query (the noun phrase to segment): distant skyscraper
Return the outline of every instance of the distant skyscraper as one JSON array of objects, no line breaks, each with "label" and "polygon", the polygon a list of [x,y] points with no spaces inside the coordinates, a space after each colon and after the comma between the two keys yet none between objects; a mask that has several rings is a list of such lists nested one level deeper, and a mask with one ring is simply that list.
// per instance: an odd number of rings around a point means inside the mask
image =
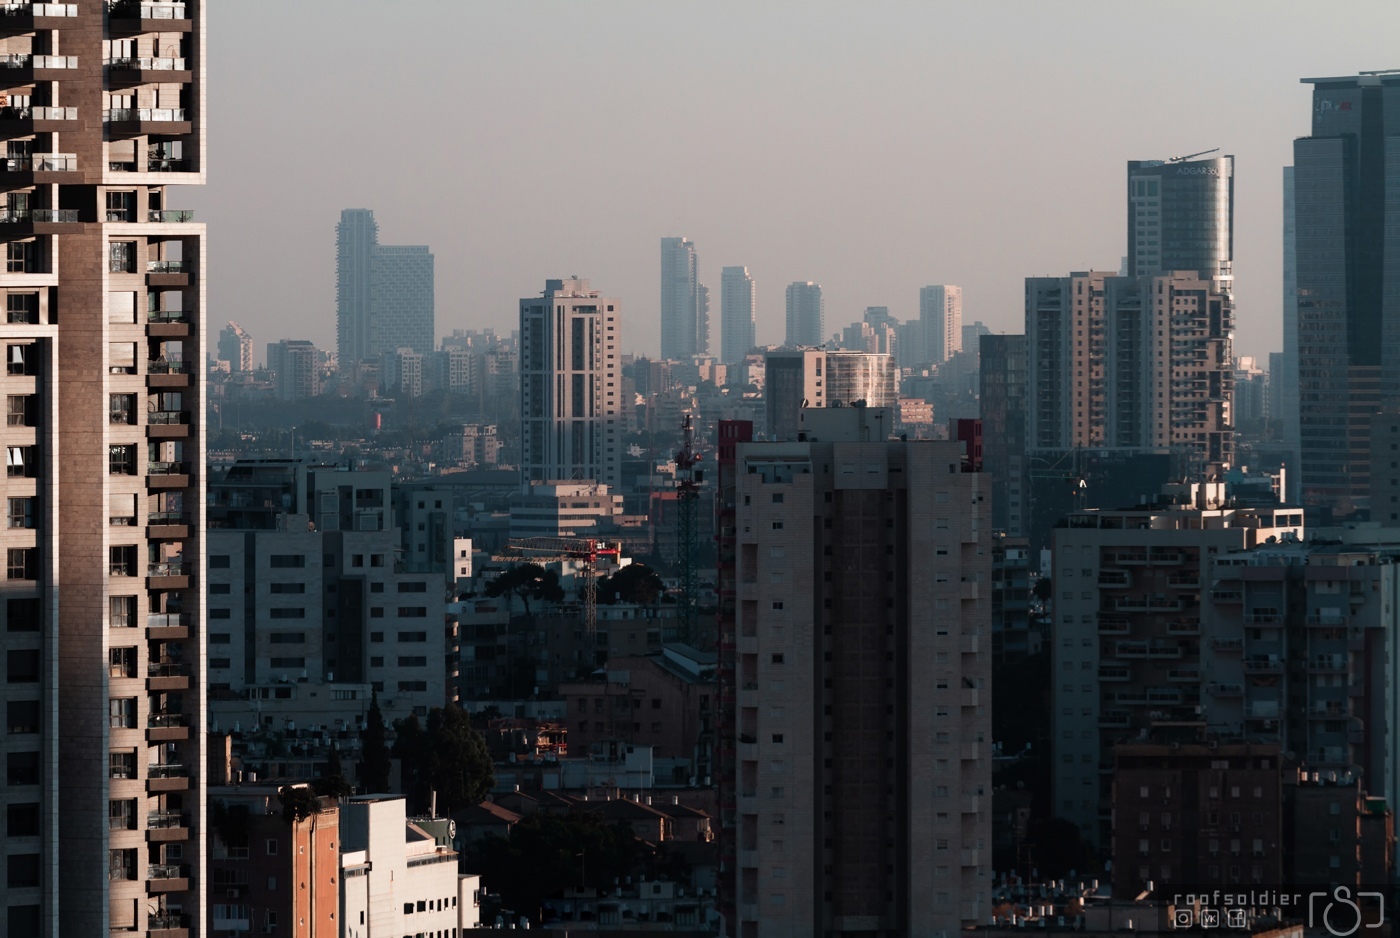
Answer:
[{"label": "distant skyscraper", "polygon": [[253,370],[252,338],[239,324],[230,321],[220,333],[218,341],[218,359],[228,361],[230,372],[249,372]]},{"label": "distant skyscraper", "polygon": [[723,361],[731,364],[740,362],[755,346],[755,306],[756,294],[755,283],[745,266],[723,267],[721,281],[721,313],[722,327],[721,344]]},{"label": "distant skyscraper", "polygon": [[1207,280],[1231,277],[1232,261],[1233,214],[1233,156],[1196,160],[1128,161],[1128,276],[1149,276],[1176,271],[1190,271]]},{"label": "distant skyscraper", "polygon": [[806,411],[808,442],[737,443],[733,479],[739,536],[732,579],[738,649],[734,708],[737,763],[726,790],[734,792],[738,868],[737,936],[882,935],[955,936],[990,912],[991,774],[990,672],[991,548],[985,475],[960,470],[963,445],[948,441],[891,442],[892,409],[848,408]]},{"label": "distant skyscraper", "polygon": [[661,238],[661,358],[671,360],[686,360],[697,354],[708,354],[709,344],[708,290],[698,282],[698,263],[694,244],[681,236]]},{"label": "distant skyscraper", "polygon": [[282,400],[297,400],[320,395],[320,352],[309,340],[283,340],[267,345],[267,368],[275,374],[274,385],[278,398]]},{"label": "distant skyscraper", "polygon": [[1395,126],[1400,107],[1400,74],[1364,74],[1350,77],[1303,79],[1312,86],[1311,135],[1294,140],[1294,213],[1299,416],[1302,498],[1306,505],[1327,506],[1344,515],[1368,508],[1371,416],[1384,405],[1395,403],[1400,370],[1400,237],[1394,237],[1400,214],[1393,196],[1400,181],[1400,126]]},{"label": "distant skyscraper", "polygon": [[344,209],[337,227],[337,347],[339,367],[343,375],[353,375],[356,365],[369,359],[377,362],[385,354],[406,346],[423,355],[435,350],[434,257],[427,246],[394,246],[378,244],[378,226],[371,211],[366,209]]},{"label": "distant skyscraper", "polygon": [[[1283,440],[1296,450],[1299,442],[1298,349],[1298,308],[1297,249],[1294,184],[1294,171],[1292,166],[1283,168],[1283,328],[1282,353],[1275,365],[1274,356],[1270,355],[1270,385],[1274,404],[1271,415],[1279,424]],[[1299,475],[1296,455],[1290,466],[1290,480],[1295,486]],[[1297,489],[1289,494],[1291,499],[1298,500]]]},{"label": "distant skyscraper", "polygon": [[1014,537],[1025,536],[1028,528],[1025,510],[1025,439],[1027,399],[1027,356],[1025,335],[985,335],[980,336],[980,417],[983,423],[983,465],[992,482],[992,523],[994,528]]},{"label": "distant skyscraper", "polygon": [[584,279],[548,279],[542,296],[520,299],[522,452],[521,483],[591,479],[617,488],[621,480],[619,425],[620,391],[619,349],[621,329],[620,301],[603,297]]},{"label": "distant skyscraper", "polygon": [[857,401],[869,407],[894,408],[898,400],[898,371],[893,355],[859,351],[807,349],[786,349],[770,352],[765,358],[766,435],[768,440],[797,440],[800,412],[805,407],[817,408],[850,406]]},{"label": "distant skyscraper", "polygon": [[935,364],[945,361],[961,350],[962,302],[962,292],[960,287],[952,285],[932,285],[921,288],[919,301],[920,319],[926,344],[925,361]]},{"label": "distant skyscraper", "polygon": [[820,284],[809,282],[794,282],[786,288],[786,327],[785,344],[792,347],[809,346],[821,346],[825,341],[824,302]]}]

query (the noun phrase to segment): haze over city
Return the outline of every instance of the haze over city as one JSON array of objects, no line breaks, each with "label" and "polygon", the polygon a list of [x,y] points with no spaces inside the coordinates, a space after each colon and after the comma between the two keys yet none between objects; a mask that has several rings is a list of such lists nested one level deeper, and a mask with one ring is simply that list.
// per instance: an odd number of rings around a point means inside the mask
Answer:
[{"label": "haze over city", "polygon": [[[721,265],[746,264],[758,283],[757,341],[781,341],[784,286],[797,279],[822,283],[832,329],[858,318],[866,305],[886,305],[900,319],[915,316],[920,285],[957,282],[965,289],[965,317],[1011,333],[1023,328],[1023,277],[1094,268],[1116,270],[1126,249],[1123,197],[1127,159],[1161,159],[1216,147],[1236,157],[1235,271],[1238,308],[1235,354],[1261,356],[1281,347],[1281,170],[1307,126],[1308,90],[1297,79],[1396,65],[1392,39],[1400,25],[1400,4],[1367,3],[1335,8],[1304,3],[1050,4],[833,4],[418,4],[416,16],[383,16],[384,5],[356,0],[240,1],[215,13],[209,41],[211,173],[208,189],[180,196],[211,224],[210,311],[215,320],[237,319],[263,342],[287,335],[334,345],[334,225],[346,205],[374,209],[386,242],[430,245],[437,257],[437,328],[515,328],[517,299],[539,291],[545,277],[582,275],[624,302],[624,351],[655,355],[658,343],[656,259],[658,237],[681,234],[697,243],[701,279],[717,289]],[[238,69],[233,63],[249,56],[284,63],[280,69]],[[263,28],[274,14],[286,29]]]}]

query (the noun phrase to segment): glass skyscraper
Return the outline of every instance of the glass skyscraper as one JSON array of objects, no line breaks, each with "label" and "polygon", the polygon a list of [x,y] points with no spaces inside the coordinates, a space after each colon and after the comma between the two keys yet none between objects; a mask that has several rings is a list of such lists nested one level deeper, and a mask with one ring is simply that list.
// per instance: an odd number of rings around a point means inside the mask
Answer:
[{"label": "glass skyscraper", "polygon": [[371,211],[366,209],[345,209],[337,226],[337,339],[338,367],[343,375],[353,375],[357,365],[367,360],[377,361],[385,354],[407,347],[422,355],[435,351],[435,318],[434,257],[427,246],[395,246],[378,244],[378,226]]},{"label": "glass skyscraper", "polygon": [[1126,273],[1130,276],[1151,276],[1174,271],[1191,271],[1207,281],[1231,276],[1233,229],[1233,155],[1213,158],[1134,161],[1128,162],[1128,264]]}]

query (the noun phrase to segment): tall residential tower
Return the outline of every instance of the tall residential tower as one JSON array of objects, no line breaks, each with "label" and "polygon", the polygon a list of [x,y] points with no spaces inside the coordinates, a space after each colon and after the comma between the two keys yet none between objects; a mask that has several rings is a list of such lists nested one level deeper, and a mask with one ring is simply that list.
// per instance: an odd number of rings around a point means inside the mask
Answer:
[{"label": "tall residential tower", "polygon": [[723,267],[721,283],[722,361],[731,364],[740,362],[755,346],[755,283],[745,266]]},{"label": "tall residential tower", "polygon": [[961,349],[962,308],[962,293],[960,287],[951,285],[932,285],[921,288],[919,298],[920,322],[925,344],[923,359],[930,363],[939,364],[950,358]]},{"label": "tall residential tower", "polygon": [[821,285],[809,282],[792,282],[786,289],[786,321],[785,344],[790,347],[819,347],[825,342],[824,304]]},{"label": "tall residential tower", "polygon": [[709,292],[698,279],[695,245],[683,237],[661,238],[661,358],[671,360],[687,360],[695,355],[709,354]]},{"label": "tall residential tower", "polygon": [[619,353],[621,325],[620,302],[591,289],[587,279],[550,279],[540,297],[520,299],[522,448],[521,481],[526,489],[532,482],[591,480],[617,488],[621,480],[620,395]]},{"label": "tall residential tower", "polygon": [[9,938],[186,929],[203,920],[208,885],[205,879],[203,569],[205,430],[205,230],[171,205],[172,186],[205,182],[204,2],[188,2],[14,4],[0,13],[0,54],[7,107],[0,115],[8,145],[0,230],[8,260],[0,281],[5,296],[7,571],[0,603],[5,649],[3,691],[8,728],[3,738],[6,889],[0,890],[0,930]]},{"label": "tall residential tower", "polygon": [[435,318],[434,257],[427,246],[395,246],[378,244],[378,225],[369,209],[345,209],[337,226],[337,342],[338,367],[343,377],[353,376],[363,361],[378,363],[383,355],[407,347],[422,355],[433,352],[435,344]]}]

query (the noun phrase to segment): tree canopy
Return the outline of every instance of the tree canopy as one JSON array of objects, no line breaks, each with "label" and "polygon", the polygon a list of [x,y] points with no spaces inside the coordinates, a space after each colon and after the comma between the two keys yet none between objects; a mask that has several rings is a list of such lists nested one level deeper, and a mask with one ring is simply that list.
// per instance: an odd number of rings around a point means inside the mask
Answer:
[{"label": "tree canopy", "polygon": [[493,765],[483,735],[471,726],[470,717],[456,704],[443,708],[433,708],[428,715],[425,729],[414,715],[397,722],[393,755],[402,761],[403,785],[411,810],[421,813],[428,809],[433,791],[437,794],[438,813],[443,814],[480,803],[494,784]]},{"label": "tree canopy", "polygon": [[386,728],[376,693],[372,693],[371,705],[366,718],[366,727],[361,734],[362,752],[360,779],[366,793],[388,792],[390,783],[390,753],[388,748]]},{"label": "tree canopy", "polygon": [[650,605],[656,602],[665,593],[665,586],[659,574],[651,567],[635,562],[620,569],[613,575],[602,580],[598,586],[598,601],[610,604],[620,602]]},{"label": "tree canopy", "polygon": [[530,603],[532,599],[552,603],[561,602],[565,596],[557,571],[527,562],[509,567],[486,585],[484,594],[489,597],[499,597],[509,593],[519,597],[523,604],[527,616],[532,615]]}]

